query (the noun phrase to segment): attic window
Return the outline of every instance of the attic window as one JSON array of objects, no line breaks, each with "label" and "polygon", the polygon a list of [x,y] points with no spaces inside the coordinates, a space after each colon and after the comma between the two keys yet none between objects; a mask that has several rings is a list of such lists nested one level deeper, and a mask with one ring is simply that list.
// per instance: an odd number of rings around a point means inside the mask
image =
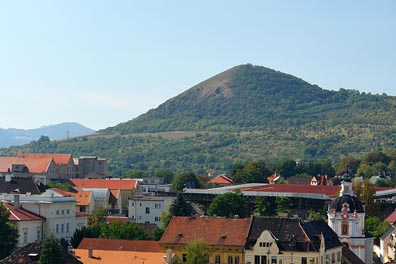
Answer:
[{"label": "attic window", "polygon": [[221,239],[226,239],[227,237],[224,233],[221,237]]},{"label": "attic window", "polygon": [[183,237],[183,233],[179,233],[177,236],[180,238]]}]

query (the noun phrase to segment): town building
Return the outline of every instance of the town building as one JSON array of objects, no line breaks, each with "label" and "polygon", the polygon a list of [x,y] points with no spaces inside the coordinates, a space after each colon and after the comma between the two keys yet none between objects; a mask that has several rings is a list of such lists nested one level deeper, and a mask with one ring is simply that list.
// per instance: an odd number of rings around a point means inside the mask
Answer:
[{"label": "town building", "polygon": [[17,228],[18,232],[18,238],[17,247],[20,248],[25,246],[30,243],[37,242],[41,242],[43,234],[43,225],[45,218],[21,208],[20,204],[18,200],[19,196],[17,194],[15,200],[14,198],[14,203],[10,203],[6,202],[3,203],[8,210],[10,214],[9,218],[10,222],[14,224]]},{"label": "town building", "polygon": [[245,249],[245,263],[250,264],[266,264],[270,263],[295,264],[315,264],[336,263],[340,264],[342,260],[342,245],[338,239],[337,234],[323,221],[318,221],[304,222],[300,219],[293,219],[274,217],[253,216]]},{"label": "town building", "polygon": [[355,254],[365,263],[371,263],[373,259],[373,246],[374,238],[367,234],[364,227],[365,219],[365,208],[361,201],[354,195],[352,187],[352,181],[350,175],[347,173],[342,176],[341,189],[339,195],[335,200],[330,203],[327,212],[328,220],[328,224],[337,234],[341,242]]},{"label": "town building", "polygon": [[168,210],[170,206],[175,198],[174,196],[134,196],[128,199],[128,203],[129,201],[128,208],[128,217],[133,221],[137,223],[148,223],[155,224],[160,228],[161,222],[161,215],[164,210]]},{"label": "town building", "polygon": [[208,244],[210,249],[209,258],[209,263],[228,263],[239,264],[244,263],[244,249],[250,226],[251,218],[246,218],[242,219],[236,218],[233,219],[227,218],[187,217],[173,216],[164,233],[159,242],[161,251],[165,252],[170,248],[175,254],[175,258],[182,262],[186,261],[186,256],[185,248],[187,244],[197,239],[202,239],[204,243]]}]

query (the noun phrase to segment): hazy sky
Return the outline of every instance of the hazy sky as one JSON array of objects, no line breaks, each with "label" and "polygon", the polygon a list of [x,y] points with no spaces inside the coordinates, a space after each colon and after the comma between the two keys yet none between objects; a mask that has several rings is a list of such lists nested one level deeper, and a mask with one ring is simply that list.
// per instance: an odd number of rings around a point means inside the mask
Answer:
[{"label": "hazy sky", "polygon": [[281,1],[212,1],[124,1],[74,0],[20,1],[0,2],[0,75],[1,103],[0,128],[30,128],[70,121],[74,121],[94,129],[100,129],[130,120],[202,81],[233,66],[246,63],[264,66],[294,75],[328,90],[349,89],[396,96],[396,1],[347,1],[343,0]]}]

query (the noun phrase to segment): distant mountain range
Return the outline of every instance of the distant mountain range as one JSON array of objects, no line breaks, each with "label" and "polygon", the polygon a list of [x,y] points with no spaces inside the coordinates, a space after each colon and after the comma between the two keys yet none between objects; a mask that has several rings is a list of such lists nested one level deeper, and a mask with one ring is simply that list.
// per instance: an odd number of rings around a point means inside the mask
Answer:
[{"label": "distant mountain range", "polygon": [[[19,152],[54,152],[71,153],[76,156],[83,155],[101,156],[109,159],[109,171],[114,176],[120,176],[124,172],[131,169],[140,169],[152,172],[160,168],[166,168],[175,171],[191,171],[204,174],[207,168],[213,168],[220,172],[229,172],[234,163],[262,159],[269,162],[290,159],[328,159],[336,163],[342,156],[349,155],[358,157],[372,151],[395,152],[396,140],[396,96],[376,95],[342,88],[338,91],[330,91],[311,84],[297,77],[264,67],[247,64],[233,67],[206,80],[178,95],[166,101],[158,107],[129,121],[99,131],[93,135],[52,142],[38,142],[18,147],[0,150],[0,155],[13,155]],[[67,134],[64,128],[63,135]]]},{"label": "distant mountain range", "polygon": [[38,140],[42,136],[47,136],[50,140],[65,139],[78,136],[90,134],[94,133],[96,131],[74,122],[67,122],[59,124],[46,126],[34,129],[18,129],[14,128],[4,129],[0,128],[0,147],[18,146],[29,143],[34,140]]}]

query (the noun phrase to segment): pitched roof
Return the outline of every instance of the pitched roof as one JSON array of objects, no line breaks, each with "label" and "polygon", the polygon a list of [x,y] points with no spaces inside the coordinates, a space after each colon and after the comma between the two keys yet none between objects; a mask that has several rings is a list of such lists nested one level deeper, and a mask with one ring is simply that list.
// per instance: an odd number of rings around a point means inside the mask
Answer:
[{"label": "pitched roof", "polygon": [[46,219],[42,217],[26,210],[22,208],[16,209],[15,209],[13,204],[9,203],[3,203],[5,207],[9,210],[10,214],[9,219],[11,221],[33,221],[40,220],[44,221]]},{"label": "pitched roof", "polygon": [[354,252],[347,247],[343,247],[342,250],[342,256],[346,261],[346,263],[357,264],[365,264]]},{"label": "pitched roof", "polygon": [[[323,234],[325,241],[325,246],[327,250],[336,247],[341,247],[342,245],[339,240],[337,235],[324,221],[314,221],[305,223],[299,219],[292,219],[276,217],[254,216],[252,218],[252,223],[246,243],[246,248],[252,248],[255,244],[258,238],[264,230],[270,231],[276,239],[279,249],[283,251],[319,251],[320,247],[320,235]],[[291,240],[295,240],[294,244]]]},{"label": "pitched roof", "polygon": [[133,179],[69,179],[70,183],[74,186],[78,187],[91,188],[106,188],[110,189],[129,190],[134,190],[137,186],[138,181]]},{"label": "pitched roof", "polygon": [[387,223],[392,224],[396,222],[396,210],[393,210],[391,214],[390,214],[385,218],[384,222],[389,222]]},{"label": "pitched roof", "polygon": [[229,185],[233,184],[233,183],[232,179],[225,175],[219,175],[214,178],[208,181],[208,183],[216,183],[224,185]]},{"label": "pitched roof", "polygon": [[66,195],[69,195],[74,197],[77,201],[77,206],[87,206],[89,205],[92,198],[92,193],[91,191],[87,191],[79,190],[77,193],[64,191],[62,192]]},{"label": "pitched roof", "polygon": [[33,179],[29,177],[12,177],[11,181],[7,182],[4,177],[0,177],[0,193],[15,193],[24,194],[28,193],[35,194],[41,194],[41,192],[38,187],[36,183],[34,183]]},{"label": "pitched roof", "polygon": [[0,156],[0,171],[3,172],[12,171],[12,165],[15,164],[24,164],[28,169],[30,173],[45,173],[47,170],[50,164],[53,159],[50,157],[39,157],[35,158],[23,157],[6,157],[2,156],[1,158]]},{"label": "pitched roof", "polygon": [[164,257],[167,253],[155,252],[149,252],[127,251],[119,251],[97,250],[93,249],[92,256],[94,257],[90,258],[88,256],[88,249],[75,249],[75,254],[78,259],[85,264],[109,263],[126,264],[140,264],[144,263],[157,264],[166,264]]},{"label": "pitched roof", "polygon": [[312,179],[301,177],[296,177],[292,176],[294,177],[289,177],[287,178],[287,182],[290,184],[302,184],[306,185],[310,184],[311,180]]},{"label": "pitched roof", "polygon": [[110,189],[109,204],[116,204],[119,197],[119,190],[117,189]]},{"label": "pitched roof", "polygon": [[160,247],[158,241],[140,240],[130,240],[116,239],[94,238],[83,238],[78,247],[78,249],[89,249],[90,247],[96,250],[124,251],[152,252],[160,252]]},{"label": "pitched roof", "polygon": [[52,158],[56,164],[68,164],[72,158],[72,155],[70,154],[45,154],[27,153],[19,153],[18,152],[17,157],[22,158]]},{"label": "pitched roof", "polygon": [[249,230],[251,220],[248,218],[241,219],[219,218],[211,218],[189,217],[173,216],[164,233],[159,243],[165,243],[186,244],[198,238],[203,239],[207,244],[212,245],[244,246]]}]

